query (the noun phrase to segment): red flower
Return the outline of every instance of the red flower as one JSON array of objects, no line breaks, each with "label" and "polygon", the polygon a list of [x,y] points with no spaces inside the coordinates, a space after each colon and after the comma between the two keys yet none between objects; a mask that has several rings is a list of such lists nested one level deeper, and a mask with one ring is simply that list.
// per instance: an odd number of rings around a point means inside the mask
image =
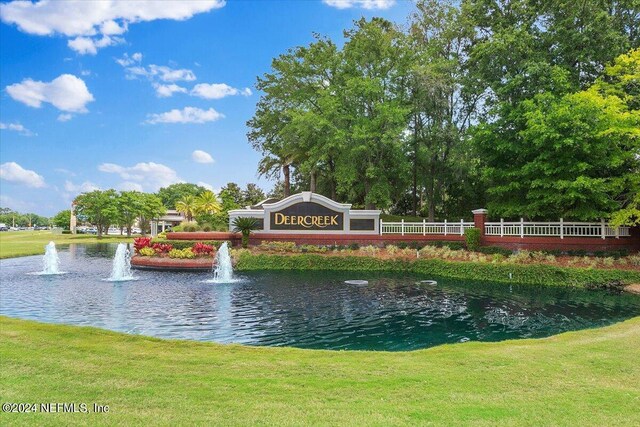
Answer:
[{"label": "red flower", "polygon": [[151,242],[151,238],[147,237],[139,237],[134,239],[134,247],[137,254],[141,248],[149,247]]}]

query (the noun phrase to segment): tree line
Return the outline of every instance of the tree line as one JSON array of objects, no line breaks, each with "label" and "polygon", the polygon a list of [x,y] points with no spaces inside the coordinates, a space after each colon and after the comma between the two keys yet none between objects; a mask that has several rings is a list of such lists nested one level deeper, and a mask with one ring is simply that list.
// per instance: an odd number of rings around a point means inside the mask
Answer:
[{"label": "tree line", "polygon": [[594,220],[605,216],[621,223],[640,222],[640,6],[636,0],[549,2],[534,0],[463,0],[458,2],[419,0],[405,29],[381,18],[361,19],[344,32],[344,43],[317,35],[311,45],[293,47],[273,60],[270,71],[257,79],[257,88],[263,93],[249,122],[248,140],[263,155],[257,172],[278,181],[277,187],[285,196],[299,190],[310,190],[357,206],[382,209],[395,214],[424,215],[430,220],[468,216],[472,208],[488,207],[492,216],[509,218]]},{"label": "tree line", "polygon": [[[188,183],[177,183],[160,189],[157,193],[153,194],[135,191],[97,190],[78,195],[73,202],[73,208],[79,223],[89,223],[96,226],[99,238],[106,233],[110,227],[115,226],[126,232],[129,237],[133,227],[136,223],[144,233],[150,232],[150,221],[162,216],[170,209],[182,213],[187,221],[196,221],[201,224],[210,224],[212,229],[228,230],[228,211],[257,203],[265,199],[265,194],[256,184],[250,183],[243,189],[235,183],[229,183],[223,187],[218,195],[199,185]],[[72,210],[65,210],[58,213],[53,220],[54,224],[68,229]]]}]

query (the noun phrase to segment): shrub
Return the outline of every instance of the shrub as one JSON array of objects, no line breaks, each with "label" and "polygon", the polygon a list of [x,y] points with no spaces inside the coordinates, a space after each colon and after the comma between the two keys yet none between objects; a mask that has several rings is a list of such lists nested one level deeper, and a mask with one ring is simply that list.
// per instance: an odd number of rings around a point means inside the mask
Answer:
[{"label": "shrub", "polygon": [[150,247],[158,254],[162,254],[169,253],[173,248],[174,247],[170,244],[164,243],[153,243]]},{"label": "shrub", "polygon": [[203,226],[202,224],[201,230],[204,232],[209,232],[213,230],[213,227],[209,224],[204,224]]},{"label": "shrub", "polygon": [[259,248],[267,251],[278,252],[297,252],[297,245],[293,242],[283,242],[271,241],[261,242]]},{"label": "shrub", "polygon": [[627,257],[627,260],[630,265],[636,266],[640,266],[640,254],[636,254],[638,255],[632,255]]},{"label": "shrub", "polygon": [[139,252],[142,248],[149,247],[151,243],[151,238],[147,237],[139,237],[134,239],[134,246],[136,253],[140,253]]},{"label": "shrub", "polygon": [[325,253],[330,249],[326,246],[310,245],[303,245],[299,247],[300,251],[304,253]]},{"label": "shrub", "polygon": [[368,255],[369,256],[375,256],[378,254],[379,250],[380,249],[372,245],[368,245],[361,248],[360,247],[360,251]]},{"label": "shrub", "polygon": [[139,255],[144,256],[152,256],[156,255],[156,251],[150,247],[142,247],[138,252]]},{"label": "shrub", "polygon": [[252,231],[258,229],[258,222],[256,218],[248,217],[237,217],[232,221],[233,231],[242,233],[242,247],[247,248],[248,246],[250,234]]},{"label": "shrub", "polygon": [[386,248],[387,253],[392,256],[394,256],[399,250],[399,248],[397,246],[393,245],[387,245]]},{"label": "shrub", "polygon": [[72,234],[71,230],[62,230],[62,232],[60,233],[65,234]]},{"label": "shrub", "polygon": [[508,262],[515,263],[527,263],[531,261],[531,254],[529,251],[525,250],[521,250],[516,253],[509,256],[507,260]]},{"label": "shrub", "polygon": [[473,228],[469,228],[464,230],[465,240],[467,249],[471,251],[477,251],[480,246],[480,242],[481,230],[475,227]]},{"label": "shrub", "polygon": [[209,255],[213,254],[214,250],[214,247],[210,245],[205,244],[201,242],[198,242],[193,245],[192,250],[196,255]]},{"label": "shrub", "polygon": [[360,246],[359,244],[354,242],[354,243],[349,244],[348,246],[350,250],[357,250],[361,247]]},{"label": "shrub", "polygon": [[198,227],[195,225],[188,225],[184,227],[184,231],[187,232],[194,232],[198,231]]},{"label": "shrub", "polygon": [[171,250],[168,254],[170,258],[181,259],[193,259],[197,256],[196,255],[192,250],[191,248],[184,248],[186,249],[178,250],[180,249],[175,249]]},{"label": "shrub", "polygon": [[503,257],[507,257],[513,254],[512,250],[496,246],[483,246],[479,248],[478,247],[478,251],[485,254],[491,255],[495,254],[499,254],[503,256]]}]

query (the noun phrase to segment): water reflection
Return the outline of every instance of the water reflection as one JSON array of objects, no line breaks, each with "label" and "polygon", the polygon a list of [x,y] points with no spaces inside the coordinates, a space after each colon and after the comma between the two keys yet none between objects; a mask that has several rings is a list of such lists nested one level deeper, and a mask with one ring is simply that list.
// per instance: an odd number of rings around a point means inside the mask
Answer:
[{"label": "water reflection", "polygon": [[0,314],[51,322],[96,326],[118,331],[162,337],[275,346],[293,346],[311,348],[404,350],[472,340],[493,341],[511,338],[542,337],[564,331],[609,324],[640,314],[640,297],[629,295],[620,296],[571,289],[465,283],[438,279],[438,286],[419,284],[425,277],[405,277],[389,275],[357,275],[369,281],[367,286],[349,285],[343,281],[355,278],[350,273],[274,272],[245,274],[241,283],[219,284],[203,283],[211,273],[162,273],[138,271],[139,282],[114,283],[101,281],[110,272],[116,244],[73,246],[60,252],[61,261],[68,273],[62,276],[28,276],[41,257],[28,257],[0,261]]}]

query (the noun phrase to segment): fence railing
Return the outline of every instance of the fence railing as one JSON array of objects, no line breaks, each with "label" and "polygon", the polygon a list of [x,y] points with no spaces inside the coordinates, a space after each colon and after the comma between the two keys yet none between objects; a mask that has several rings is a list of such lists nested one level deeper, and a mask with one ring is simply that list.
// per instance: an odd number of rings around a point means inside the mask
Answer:
[{"label": "fence railing", "polygon": [[399,222],[385,222],[381,221],[380,228],[380,234],[420,235],[464,235],[464,229],[474,227],[474,223],[462,220],[459,222],[425,222],[407,222],[403,221]]},{"label": "fence railing", "polygon": [[[485,235],[492,236],[510,236],[529,237],[533,236],[546,237],[558,237],[562,239],[566,237],[599,237],[604,239],[608,237],[630,237],[630,227],[613,227],[604,221],[596,223],[582,222],[565,222],[561,220],[557,222],[527,222],[523,220],[514,222],[506,222],[502,220],[498,222],[485,222]],[[465,229],[474,227],[474,222],[466,222],[462,220],[458,222],[424,222],[388,222],[380,221],[380,234],[413,235],[464,235]]]},{"label": "fence railing", "polygon": [[506,222],[502,220],[499,222],[489,222],[485,223],[485,235],[498,236],[547,236],[564,238],[565,237],[599,237],[603,239],[609,237],[613,237],[617,238],[630,236],[630,227],[612,227],[603,220],[599,223],[579,222],[565,222],[561,220],[558,222],[526,222],[522,220],[518,222]]}]

